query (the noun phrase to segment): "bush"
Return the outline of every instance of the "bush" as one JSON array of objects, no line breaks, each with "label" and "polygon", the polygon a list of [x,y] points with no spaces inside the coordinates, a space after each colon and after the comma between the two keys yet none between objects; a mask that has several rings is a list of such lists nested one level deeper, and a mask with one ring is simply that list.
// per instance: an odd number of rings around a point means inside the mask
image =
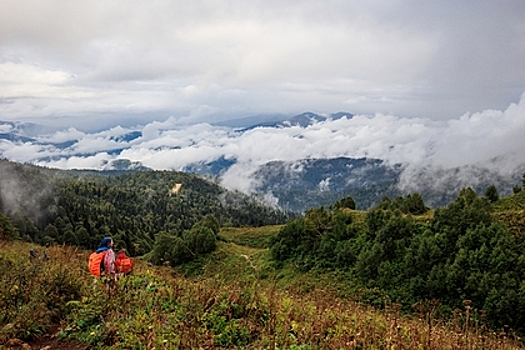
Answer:
[{"label": "bush", "polygon": [[189,230],[183,232],[182,236],[178,236],[164,232],[160,232],[156,237],[153,252],[153,261],[158,264],[167,263],[173,266],[192,261],[195,257],[215,251],[217,244],[217,234],[219,229],[218,222],[213,216],[206,216]]},{"label": "bush", "polygon": [[10,219],[5,215],[1,213],[0,214],[0,239],[19,239],[20,235],[18,230]]}]

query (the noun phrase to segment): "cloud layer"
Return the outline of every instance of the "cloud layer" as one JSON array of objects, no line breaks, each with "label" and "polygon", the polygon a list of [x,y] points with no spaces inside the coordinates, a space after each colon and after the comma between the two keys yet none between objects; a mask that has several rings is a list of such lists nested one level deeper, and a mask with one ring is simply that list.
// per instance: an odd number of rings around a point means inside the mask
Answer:
[{"label": "cloud layer", "polygon": [[[273,160],[293,161],[308,158],[328,158],[344,156],[356,158],[363,157],[383,159],[391,164],[401,163],[407,166],[409,172],[427,168],[444,169],[467,165],[487,167],[504,175],[512,175],[525,161],[525,93],[518,103],[510,104],[505,110],[490,110],[464,115],[456,119],[445,121],[437,121],[426,118],[405,118],[386,114],[361,115],[322,122],[306,127],[259,127],[245,131],[203,123],[197,124],[187,124],[176,118],[169,118],[164,121],[155,121],[139,127],[131,128],[118,126],[98,132],[86,133],[72,128],[34,137],[34,141],[0,140],[0,156],[12,160],[65,169],[78,168],[103,169],[117,159],[128,159],[154,169],[166,169],[179,170],[196,163],[207,163],[222,158],[236,161],[221,178],[226,186],[248,191],[252,188],[251,175],[260,165]],[[0,129],[4,133],[14,132],[15,125],[3,124]]]},{"label": "cloud layer", "polygon": [[75,126],[78,130],[93,131],[117,125],[127,126],[175,117],[184,117],[190,124],[205,123],[262,113],[297,114],[306,110],[317,112],[347,110],[357,114],[379,113],[436,120],[452,120],[463,114],[492,108],[503,109],[525,92],[525,3],[520,0],[506,1],[504,6],[494,1],[460,2],[447,0],[433,3],[410,0],[388,1],[271,1],[207,0],[185,1],[155,0],[146,2],[93,0],[88,2],[49,0],[3,0],[0,7],[0,120],[30,120],[48,124]]}]

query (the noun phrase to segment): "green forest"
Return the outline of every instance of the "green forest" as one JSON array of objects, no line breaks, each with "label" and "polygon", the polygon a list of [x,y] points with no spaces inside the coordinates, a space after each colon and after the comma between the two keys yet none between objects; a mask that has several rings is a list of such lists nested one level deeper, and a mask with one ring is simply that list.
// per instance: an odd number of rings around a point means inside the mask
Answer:
[{"label": "green forest", "polygon": [[[476,310],[492,329],[509,329],[525,335],[525,193],[520,186],[514,186],[514,193],[501,199],[493,185],[480,195],[470,188],[463,188],[456,199],[445,207],[432,209],[426,207],[423,198],[417,193],[391,199],[385,196],[378,205],[366,211],[355,210],[356,204],[351,197],[342,198],[329,207],[312,208],[302,215],[287,213],[267,205],[256,197],[224,189],[213,179],[174,171],[153,171],[116,174],[61,171],[5,161],[1,162],[0,233],[4,239],[32,242],[45,246],[63,245],[74,246],[89,250],[95,249],[103,237],[112,236],[119,247],[125,248],[132,255],[156,264],[177,266],[214,251],[222,237],[219,229],[226,227],[259,227],[269,225],[281,225],[266,243],[273,263],[277,268],[291,266],[301,272],[318,271],[338,271],[353,285],[357,297],[380,308],[389,302],[400,304],[405,312],[424,302],[435,302],[437,312],[450,317],[455,310],[467,306]],[[179,193],[169,194],[175,184],[181,184]]]},{"label": "green forest", "polygon": [[[255,196],[250,196],[237,192],[227,190],[214,181],[192,174],[170,171],[159,171],[137,172],[121,174],[108,172],[104,173],[54,170],[2,160],[0,164],[2,178],[0,192],[0,221],[5,223],[4,234],[12,238],[18,238],[43,245],[66,244],[94,250],[103,237],[110,236],[133,256],[139,256],[152,252],[157,239],[163,241],[167,237],[181,237],[195,225],[208,216],[212,216],[220,226],[259,226],[285,223],[292,214],[270,207]],[[175,194],[169,192],[176,184],[180,184],[180,190]],[[14,225],[7,224],[8,219]]]}]

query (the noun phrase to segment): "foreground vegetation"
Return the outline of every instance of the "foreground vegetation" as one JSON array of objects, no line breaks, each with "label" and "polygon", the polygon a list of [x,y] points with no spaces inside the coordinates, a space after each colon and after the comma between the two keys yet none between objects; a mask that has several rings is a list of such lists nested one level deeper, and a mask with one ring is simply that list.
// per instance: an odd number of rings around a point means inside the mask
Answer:
[{"label": "foreground vegetation", "polygon": [[[95,283],[84,265],[89,252],[66,246],[49,248],[45,251],[49,259],[30,262],[26,253],[32,248],[40,248],[26,243],[1,241],[0,246],[0,345],[15,337],[30,343],[53,329],[56,345],[73,339],[96,349],[222,349],[505,349],[522,349],[519,339],[503,332],[490,332],[480,320],[473,317],[468,305],[454,313],[454,317],[448,320],[436,318],[434,304],[420,304],[414,317],[403,315],[398,305],[386,303],[382,312],[347,298],[339,298],[334,287],[339,282],[311,279],[309,290],[280,286],[279,278],[268,264],[268,254],[263,250],[220,241],[217,252],[200,263],[205,271],[200,273],[200,277],[184,276],[170,268],[154,267],[139,261],[134,275],[121,280],[114,294],[106,293],[101,283]],[[224,278],[214,275],[218,270],[224,271]],[[261,279],[262,270],[266,270],[267,276]],[[229,231],[230,237],[238,236]],[[238,232],[241,237],[246,232]]]}]

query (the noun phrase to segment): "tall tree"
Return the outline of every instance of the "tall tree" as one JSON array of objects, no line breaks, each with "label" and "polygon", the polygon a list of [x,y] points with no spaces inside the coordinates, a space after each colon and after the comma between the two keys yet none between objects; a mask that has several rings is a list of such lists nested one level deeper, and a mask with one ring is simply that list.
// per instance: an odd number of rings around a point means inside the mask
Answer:
[{"label": "tall tree", "polygon": [[499,194],[497,189],[495,185],[490,185],[486,190],[484,195],[489,201],[489,202],[493,203],[499,200]]}]

